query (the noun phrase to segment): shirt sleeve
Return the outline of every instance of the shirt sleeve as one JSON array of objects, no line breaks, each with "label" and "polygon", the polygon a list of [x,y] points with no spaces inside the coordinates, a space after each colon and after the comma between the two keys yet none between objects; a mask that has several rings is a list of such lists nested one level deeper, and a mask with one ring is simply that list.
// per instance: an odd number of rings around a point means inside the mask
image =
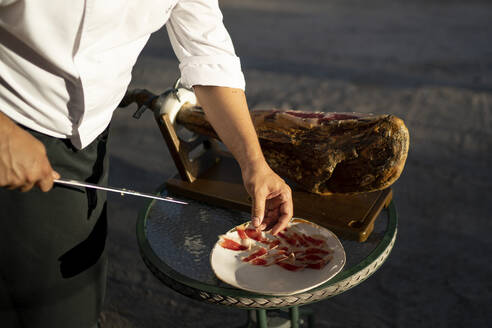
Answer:
[{"label": "shirt sleeve", "polygon": [[234,88],[245,89],[245,82],[239,59],[236,55],[231,39],[223,23],[223,17],[217,0],[179,0],[173,9],[166,26],[173,49],[180,63],[179,67],[181,72],[181,83],[187,87],[199,85],[221,86]]}]

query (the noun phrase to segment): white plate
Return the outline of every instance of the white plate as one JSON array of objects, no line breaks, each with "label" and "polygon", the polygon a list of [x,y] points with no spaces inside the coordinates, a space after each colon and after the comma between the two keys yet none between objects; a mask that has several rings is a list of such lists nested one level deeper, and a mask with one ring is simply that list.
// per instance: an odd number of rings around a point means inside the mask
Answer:
[{"label": "white plate", "polygon": [[[292,224],[309,235],[313,235],[320,234],[325,237],[328,247],[332,249],[332,260],[323,268],[319,270],[313,269],[306,269],[299,271],[289,271],[277,265],[266,266],[257,266],[241,261],[238,255],[240,252],[227,249],[220,246],[217,242],[212,250],[210,258],[212,268],[218,278],[226,283],[238,288],[257,293],[263,294],[285,296],[300,293],[311,289],[324,283],[341,271],[346,261],[346,256],[342,245],[337,237],[329,230],[306,220],[298,219],[293,219]],[[230,237],[236,233],[234,227],[224,235]]]}]

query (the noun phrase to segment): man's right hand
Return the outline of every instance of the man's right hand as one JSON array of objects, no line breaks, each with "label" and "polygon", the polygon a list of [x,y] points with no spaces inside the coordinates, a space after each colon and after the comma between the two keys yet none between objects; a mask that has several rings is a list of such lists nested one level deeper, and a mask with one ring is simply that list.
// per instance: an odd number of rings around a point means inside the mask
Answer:
[{"label": "man's right hand", "polygon": [[48,191],[52,188],[54,179],[58,179],[60,175],[52,169],[46,154],[46,150],[43,144],[30,134],[18,126],[5,115],[0,112],[0,187],[6,187],[10,189],[15,189],[19,188],[23,192],[31,190],[33,186],[37,186],[44,192]]}]

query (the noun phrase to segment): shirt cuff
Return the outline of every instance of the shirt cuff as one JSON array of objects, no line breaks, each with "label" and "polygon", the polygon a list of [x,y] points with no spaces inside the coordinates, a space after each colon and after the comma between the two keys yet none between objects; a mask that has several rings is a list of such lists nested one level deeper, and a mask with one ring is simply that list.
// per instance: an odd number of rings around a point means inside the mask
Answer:
[{"label": "shirt cuff", "polygon": [[245,79],[241,67],[239,58],[235,56],[223,55],[219,55],[217,56],[193,56],[184,58],[181,62],[179,66],[181,73],[181,84],[186,87],[190,88],[195,85],[212,86],[217,86],[235,88],[245,90]]}]

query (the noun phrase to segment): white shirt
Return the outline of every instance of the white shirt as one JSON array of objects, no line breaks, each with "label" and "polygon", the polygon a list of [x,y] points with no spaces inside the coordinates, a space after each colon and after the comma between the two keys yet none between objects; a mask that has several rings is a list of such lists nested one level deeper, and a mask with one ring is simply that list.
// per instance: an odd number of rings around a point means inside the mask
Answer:
[{"label": "white shirt", "polygon": [[166,25],[173,48],[180,63],[181,81],[187,87],[194,85],[214,85],[244,89],[244,78],[230,38],[222,22],[222,17],[217,0],[5,0],[0,0],[0,110],[16,122],[42,133],[59,138],[69,138],[76,147],[83,148],[96,138],[109,124],[114,110],[124,95],[130,81],[132,68],[151,33]]}]

